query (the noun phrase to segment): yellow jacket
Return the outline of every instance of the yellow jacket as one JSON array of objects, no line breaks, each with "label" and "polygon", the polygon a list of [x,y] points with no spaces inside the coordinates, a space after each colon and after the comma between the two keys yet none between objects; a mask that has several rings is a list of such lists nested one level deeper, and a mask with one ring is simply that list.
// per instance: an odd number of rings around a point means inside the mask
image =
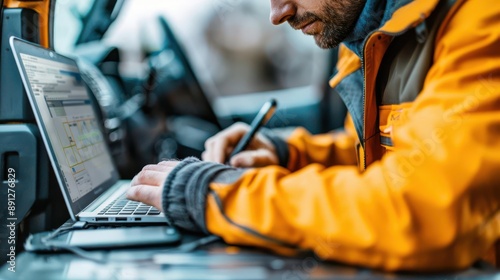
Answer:
[{"label": "yellow jacket", "polygon": [[[374,94],[377,70],[392,36],[417,25],[434,10],[437,0],[416,0],[396,11],[393,17],[367,39],[364,52],[365,94],[363,145],[357,151],[353,147],[359,142],[349,119],[344,134],[310,136],[304,129],[297,129],[287,141],[289,150],[288,169],[276,166],[248,170],[234,183],[210,183],[205,215],[207,231],[220,236],[229,243],[267,247],[282,253],[289,253],[291,248],[312,250],[323,259],[389,270],[441,270],[465,268],[484,254],[500,236],[500,7],[497,0],[458,0],[441,24],[435,42],[433,65],[426,76],[423,88],[414,103],[377,107]],[[358,57],[344,46],[340,52],[338,72],[331,82],[332,87],[363,65]],[[380,145],[380,134],[390,137],[394,147],[388,148]]]}]

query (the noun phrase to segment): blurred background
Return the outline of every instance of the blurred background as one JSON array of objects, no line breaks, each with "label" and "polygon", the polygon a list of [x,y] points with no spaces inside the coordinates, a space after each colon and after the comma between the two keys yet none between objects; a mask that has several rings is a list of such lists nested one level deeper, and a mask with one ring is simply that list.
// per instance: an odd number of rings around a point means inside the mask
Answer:
[{"label": "blurred background", "polygon": [[[211,97],[257,92],[310,85],[322,80],[325,67],[327,53],[316,46],[312,38],[292,29],[286,24],[274,27],[269,20],[269,1],[265,0],[252,1],[244,0],[142,0],[140,1],[124,1],[123,6],[116,20],[105,34],[101,43],[119,48],[123,61],[120,66],[120,73],[126,77],[142,78],[147,75],[146,55],[161,49],[164,37],[157,19],[161,16],[165,17],[184,48],[200,81],[206,88]],[[80,18],[87,13],[95,0],[58,0],[56,4],[55,31],[55,46],[57,51],[64,53],[73,53],[78,34],[82,28]]]},{"label": "blurred background", "polygon": [[336,50],[322,50],[315,45],[313,38],[294,30],[287,24],[273,26],[269,19],[270,4],[268,0],[251,1],[245,0],[140,0],[57,0],[55,4],[54,25],[54,50],[77,59],[84,79],[95,99],[96,109],[101,118],[103,131],[107,134],[108,144],[123,178],[131,178],[145,165],[167,159],[202,155],[205,140],[237,121],[250,123],[264,102],[272,98],[278,100],[278,111],[266,126],[285,136],[297,126],[306,128],[312,133],[322,133],[342,126],[346,108],[337,108],[341,103],[326,85],[336,61]]}]

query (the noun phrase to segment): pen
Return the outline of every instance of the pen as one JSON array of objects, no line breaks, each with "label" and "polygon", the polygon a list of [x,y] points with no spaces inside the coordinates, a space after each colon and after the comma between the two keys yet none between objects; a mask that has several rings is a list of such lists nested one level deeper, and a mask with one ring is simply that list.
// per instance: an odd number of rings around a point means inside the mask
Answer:
[{"label": "pen", "polygon": [[251,140],[259,129],[269,121],[275,113],[277,105],[277,101],[275,99],[271,99],[271,100],[265,103],[262,107],[259,112],[250,125],[250,129],[240,140],[231,154],[227,160],[228,161],[234,156],[239,153],[246,149]]}]

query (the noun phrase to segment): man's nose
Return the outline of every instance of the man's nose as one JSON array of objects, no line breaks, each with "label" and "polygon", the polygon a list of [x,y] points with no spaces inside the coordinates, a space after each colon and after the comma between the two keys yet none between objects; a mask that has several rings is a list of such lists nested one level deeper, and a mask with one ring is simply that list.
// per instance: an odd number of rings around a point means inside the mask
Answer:
[{"label": "man's nose", "polygon": [[296,12],[296,8],[295,6],[291,1],[287,0],[271,0],[271,10],[270,19],[271,21],[274,25],[278,25],[286,21],[290,18],[294,16]]}]

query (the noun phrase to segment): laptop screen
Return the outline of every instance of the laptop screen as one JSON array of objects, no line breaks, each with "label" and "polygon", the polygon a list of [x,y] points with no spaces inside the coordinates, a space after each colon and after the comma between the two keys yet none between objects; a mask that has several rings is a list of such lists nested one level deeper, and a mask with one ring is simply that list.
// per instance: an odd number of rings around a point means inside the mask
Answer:
[{"label": "laptop screen", "polygon": [[117,179],[117,173],[95,114],[89,94],[76,65],[73,61],[48,50],[37,48],[46,52],[47,56],[42,53],[31,53],[29,48],[35,48],[35,46],[19,41],[20,46],[16,50],[18,57],[18,65],[22,66],[24,82],[28,88],[30,100],[35,110],[35,114],[40,127],[60,183],[65,186],[65,200],[77,214]]}]

